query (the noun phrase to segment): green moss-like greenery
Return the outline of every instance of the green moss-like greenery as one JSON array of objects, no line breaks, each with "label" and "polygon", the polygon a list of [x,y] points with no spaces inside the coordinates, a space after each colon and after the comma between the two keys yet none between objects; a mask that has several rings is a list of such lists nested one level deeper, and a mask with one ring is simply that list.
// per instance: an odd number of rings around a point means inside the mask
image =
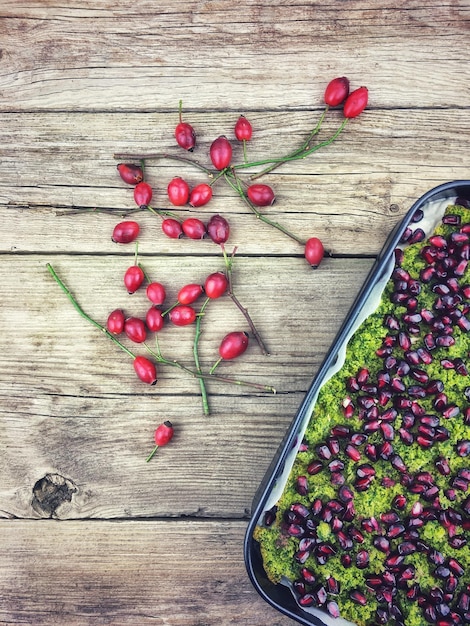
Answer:
[{"label": "green moss-like greenery", "polygon": [[[344,366],[321,389],[304,437],[309,450],[298,453],[284,491],[279,500],[276,521],[269,527],[257,526],[254,537],[259,541],[266,571],[271,580],[276,583],[284,577],[292,581],[299,579],[301,567],[307,567],[315,573],[318,583],[324,584],[329,575],[340,581],[341,590],[337,600],[343,617],[361,626],[374,624],[374,615],[378,605],[373,590],[367,589],[366,576],[383,571],[386,556],[372,545],[374,536],[364,531],[364,542],[353,546],[350,552],[353,561],[359,549],[367,549],[370,559],[367,570],[344,566],[341,560],[342,553],[328,524],[321,522],[317,529],[318,539],[336,545],[337,552],[322,566],[312,554],[302,566],[294,558],[300,541],[286,534],[284,514],[294,502],[300,502],[308,506],[318,497],[325,503],[337,497],[337,488],[331,484],[330,473],[326,467],[318,474],[309,477],[306,466],[317,457],[315,447],[325,441],[334,425],[347,423],[352,431],[360,431],[362,424],[357,412],[346,421],[341,404],[350,395],[345,382],[365,366],[373,377],[383,366],[383,359],[375,354],[389,330],[383,324],[385,314],[401,315],[406,310],[391,303],[390,297],[395,287],[390,279],[386,287],[378,309],[365,320],[349,341]],[[461,468],[469,468],[469,457],[460,457],[455,452],[456,442],[470,438],[470,427],[463,422],[463,411],[470,404],[463,391],[470,385],[470,380],[453,369],[442,369],[441,359],[462,358],[467,364],[470,351],[470,333],[464,333],[454,325],[455,345],[449,348],[434,348],[432,364],[419,366],[433,380],[443,381],[449,404],[460,406],[461,413],[452,419],[440,418],[440,424],[449,431],[449,439],[426,449],[416,444],[407,447],[396,435],[393,442],[394,452],[402,457],[410,475],[430,471],[438,487],[441,507],[458,509],[469,494],[457,489],[454,497],[448,499],[449,478],[436,471],[435,462],[439,456],[448,460],[453,478]],[[408,492],[400,483],[400,473],[387,461],[375,463],[376,476],[368,490],[355,492],[354,502],[356,516],[352,524],[359,528],[362,519],[374,517],[379,521],[381,513],[393,510],[393,498],[399,494],[406,494],[407,502],[404,515],[421,496]],[[427,521],[420,530],[420,540],[449,558],[452,554],[467,571],[466,584],[470,573],[470,544],[457,550],[450,547],[448,531],[437,521]],[[422,552],[416,552],[405,557],[405,562],[416,569],[409,586],[418,582],[424,593],[443,583],[434,575],[435,567]],[[415,279],[426,265],[420,253],[426,242],[407,246],[402,265]],[[421,609],[402,594],[400,602],[407,626],[423,626],[424,620]],[[345,462],[344,477],[348,486],[353,485],[358,464],[370,461],[363,455],[363,445],[359,449],[363,457],[357,464],[345,456],[343,443],[339,457]],[[424,287],[417,297],[419,302],[418,310],[432,308],[436,295]],[[358,587],[367,594],[367,604],[364,608],[350,599],[350,592]],[[470,210],[457,206],[450,206],[445,213],[461,215],[462,223],[470,223]],[[308,476],[308,495],[300,496],[296,489],[296,480],[299,475]],[[435,415],[434,396],[417,400],[426,413]],[[449,234],[451,226],[440,225],[434,234]],[[368,443],[383,441],[379,432],[369,435]],[[393,424],[396,431],[401,427],[403,415],[401,411]],[[470,283],[470,266],[461,280],[462,285]],[[410,375],[402,379],[407,386],[418,384]],[[422,344],[423,338],[419,335],[413,337],[414,348]],[[463,536],[470,534],[458,527],[457,532]],[[429,502],[421,500],[423,506],[429,507]],[[465,581],[458,581],[461,589]]]}]

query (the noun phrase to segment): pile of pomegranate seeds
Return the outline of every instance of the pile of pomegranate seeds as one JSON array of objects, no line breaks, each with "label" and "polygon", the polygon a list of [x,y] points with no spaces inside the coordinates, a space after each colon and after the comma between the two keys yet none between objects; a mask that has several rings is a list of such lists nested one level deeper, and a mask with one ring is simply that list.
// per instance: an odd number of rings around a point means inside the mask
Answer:
[{"label": "pile of pomegranate seeds", "polygon": [[320,607],[333,617],[343,617],[363,626],[386,624],[397,626],[457,626],[470,623],[470,381],[468,367],[470,344],[470,210],[457,206],[448,208],[437,231],[425,241],[421,228],[407,228],[402,239],[406,250],[396,249],[394,271],[384,292],[379,309],[366,320],[351,339],[344,366],[322,389],[283,495],[256,530],[267,573],[277,583],[283,571],[290,580],[300,607]]}]

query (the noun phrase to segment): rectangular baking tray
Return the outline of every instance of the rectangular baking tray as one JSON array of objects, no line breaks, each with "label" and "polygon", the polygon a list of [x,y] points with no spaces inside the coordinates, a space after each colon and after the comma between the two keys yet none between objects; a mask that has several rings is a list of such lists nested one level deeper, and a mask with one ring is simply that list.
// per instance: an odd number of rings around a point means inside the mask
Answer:
[{"label": "rectangular baking tray", "polygon": [[252,505],[251,518],[245,534],[244,547],[244,558],[248,575],[256,590],[266,602],[283,614],[305,626],[324,626],[350,624],[344,620],[330,618],[325,612],[318,609],[308,611],[301,608],[296,601],[290,589],[285,585],[272,583],[266,575],[258,543],[253,536],[254,529],[263,516],[265,511],[270,508],[279,495],[302,438],[302,434],[309,419],[319,390],[337,364],[352,334],[357,327],[378,285],[388,280],[395,251],[417,211],[422,210],[426,219],[426,208],[442,201],[448,204],[456,200],[470,204],[470,180],[455,180],[431,189],[415,202],[403,218],[394,228],[377,258],[310,386],[270,465],[257,490]]}]

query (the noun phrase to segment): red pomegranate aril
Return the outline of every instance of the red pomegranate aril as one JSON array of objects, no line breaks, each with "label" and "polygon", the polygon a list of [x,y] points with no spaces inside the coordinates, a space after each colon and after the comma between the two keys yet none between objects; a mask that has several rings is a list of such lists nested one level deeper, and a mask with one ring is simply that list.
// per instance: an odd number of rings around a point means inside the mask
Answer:
[{"label": "red pomegranate aril", "polygon": [[326,607],[327,610],[329,614],[330,615],[334,618],[339,618],[340,616],[340,610],[338,605],[336,601],[331,600],[327,602]]},{"label": "red pomegranate aril", "polygon": [[390,542],[386,537],[380,536],[376,536],[378,537],[374,537],[373,542],[374,547],[376,547],[379,551],[384,553],[385,554],[389,554],[390,552]]},{"label": "red pomegranate aril", "polygon": [[357,590],[353,590],[350,594],[350,599],[354,602],[362,606],[366,606],[367,604],[367,599],[364,593],[359,590],[355,589]]},{"label": "red pomegranate aril", "polygon": [[345,449],[345,452],[348,457],[352,460],[356,462],[360,460],[361,459],[361,455],[360,453],[354,445],[350,444],[348,444]]},{"label": "red pomegranate aril", "polygon": [[323,468],[323,466],[322,462],[318,460],[313,460],[307,467],[307,473],[311,475],[315,475],[319,473]]},{"label": "red pomegranate aril", "polygon": [[301,495],[307,495],[308,491],[309,491],[307,478],[304,476],[298,476],[296,480],[296,491]]},{"label": "red pomegranate aril", "polygon": [[313,606],[316,603],[313,595],[308,593],[300,597],[298,600],[300,606],[305,607]]},{"label": "red pomegranate aril", "polygon": [[469,456],[470,452],[470,441],[468,440],[461,440],[457,442],[456,449],[457,454],[461,457],[465,457]]}]

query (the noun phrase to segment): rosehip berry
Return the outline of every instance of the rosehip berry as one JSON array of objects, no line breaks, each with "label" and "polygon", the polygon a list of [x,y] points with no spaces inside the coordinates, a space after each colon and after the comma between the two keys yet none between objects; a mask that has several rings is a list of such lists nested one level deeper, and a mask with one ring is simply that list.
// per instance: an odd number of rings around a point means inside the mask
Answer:
[{"label": "rosehip berry", "polygon": [[171,440],[174,434],[174,429],[170,421],[165,421],[163,424],[159,425],[155,431],[154,436],[155,446],[151,453],[146,459],[147,463],[154,455],[159,447],[167,445]]},{"label": "rosehip berry", "polygon": [[219,244],[225,243],[228,239],[230,234],[230,227],[228,221],[220,215],[217,214],[212,216],[209,220],[207,224],[207,233],[214,243]]},{"label": "rosehip berry", "polygon": [[322,242],[317,237],[312,237],[306,242],[304,255],[308,263],[315,269],[318,267],[323,258],[324,254],[324,248]]},{"label": "rosehip berry", "polygon": [[235,331],[227,334],[223,339],[219,347],[219,354],[222,360],[230,360],[239,356],[245,352],[248,346],[249,338],[247,332]]},{"label": "rosehip berry", "polygon": [[330,106],[337,106],[343,103],[347,97],[349,93],[349,80],[345,77],[340,77],[332,80],[330,82],[327,86],[325,91],[324,98],[325,103]]},{"label": "rosehip berry", "polygon": [[146,289],[146,295],[149,300],[156,305],[162,305],[166,297],[166,291],[164,286],[160,283],[156,282],[151,282],[153,283],[149,283]]},{"label": "rosehip berry", "polygon": [[139,182],[134,189],[134,199],[136,203],[139,207],[147,207],[150,203],[152,198],[153,192],[152,188],[149,184],[144,182]]},{"label": "rosehip berry", "polygon": [[108,317],[106,326],[108,331],[114,335],[118,335],[122,333],[124,329],[124,325],[125,319],[123,311],[120,309],[116,309],[110,313]]},{"label": "rosehip berry", "polygon": [[195,321],[196,317],[196,312],[193,307],[186,305],[177,305],[171,310],[169,314],[171,322],[177,326],[185,326],[191,324]]},{"label": "rosehip berry", "polygon": [[204,292],[203,286],[199,284],[192,283],[186,285],[181,288],[178,294],[177,299],[180,304],[187,305],[194,303]]},{"label": "rosehip berry", "polygon": [[122,180],[130,185],[135,185],[143,180],[143,169],[139,165],[132,164],[121,163],[117,165],[117,169]]},{"label": "rosehip berry", "polygon": [[129,266],[124,275],[124,283],[127,290],[130,295],[136,292],[142,284],[145,278],[143,270],[137,265]]},{"label": "rosehip berry", "polygon": [[185,180],[180,177],[174,177],[168,185],[167,190],[168,197],[171,203],[175,206],[183,206],[188,202],[190,191],[189,185]]},{"label": "rosehip berry", "polygon": [[124,327],[124,331],[128,338],[132,341],[136,343],[143,343],[146,339],[146,329],[144,321],[139,318],[134,317],[130,317],[125,320]]},{"label": "rosehip berry", "polygon": [[256,206],[265,206],[272,205],[275,200],[275,196],[274,192],[271,187],[265,184],[253,184],[248,187],[247,191],[247,195],[250,201]]},{"label": "rosehip berry", "polygon": [[212,162],[214,166],[217,170],[222,170],[226,168],[230,165],[232,157],[232,148],[231,144],[227,138],[222,135],[213,141],[210,148],[210,157]]},{"label": "rosehip berry", "polygon": [[223,272],[216,272],[209,275],[206,279],[204,285],[204,290],[208,298],[216,299],[222,296],[226,291],[229,285],[227,277]]},{"label": "rosehip berry", "polygon": [[188,218],[182,222],[182,227],[183,233],[188,237],[192,239],[203,239],[206,234],[206,227],[202,221],[197,218]]},{"label": "rosehip berry", "polygon": [[183,234],[183,230],[180,222],[173,218],[167,218],[162,221],[162,230],[166,236],[176,239],[180,238]]},{"label": "rosehip berry", "polygon": [[193,207],[198,207],[202,206],[206,204],[211,200],[213,193],[212,187],[205,183],[200,183],[193,188],[190,194],[189,200],[189,204]]},{"label": "rosehip berry", "polygon": [[252,126],[250,122],[246,118],[244,115],[240,115],[240,116],[235,125],[235,129],[234,130],[237,140],[242,141],[247,141],[251,139],[252,135]]},{"label": "rosehip berry", "polygon": [[138,237],[140,230],[139,224],[134,221],[124,221],[117,224],[114,228],[112,236],[112,242],[124,244],[129,243],[133,241]]},{"label": "rosehip berry", "polygon": [[366,108],[368,101],[368,88],[362,86],[357,89],[349,94],[344,104],[343,111],[345,118],[352,118],[356,117]]},{"label": "rosehip berry", "polygon": [[164,324],[164,317],[160,309],[155,306],[151,306],[148,310],[146,314],[146,320],[145,320],[147,328],[152,332],[158,332],[163,328]]},{"label": "rosehip berry", "polygon": [[155,365],[148,359],[142,356],[137,356],[134,360],[133,364],[136,373],[139,378],[144,382],[151,385],[155,385],[157,382],[157,373]]}]

